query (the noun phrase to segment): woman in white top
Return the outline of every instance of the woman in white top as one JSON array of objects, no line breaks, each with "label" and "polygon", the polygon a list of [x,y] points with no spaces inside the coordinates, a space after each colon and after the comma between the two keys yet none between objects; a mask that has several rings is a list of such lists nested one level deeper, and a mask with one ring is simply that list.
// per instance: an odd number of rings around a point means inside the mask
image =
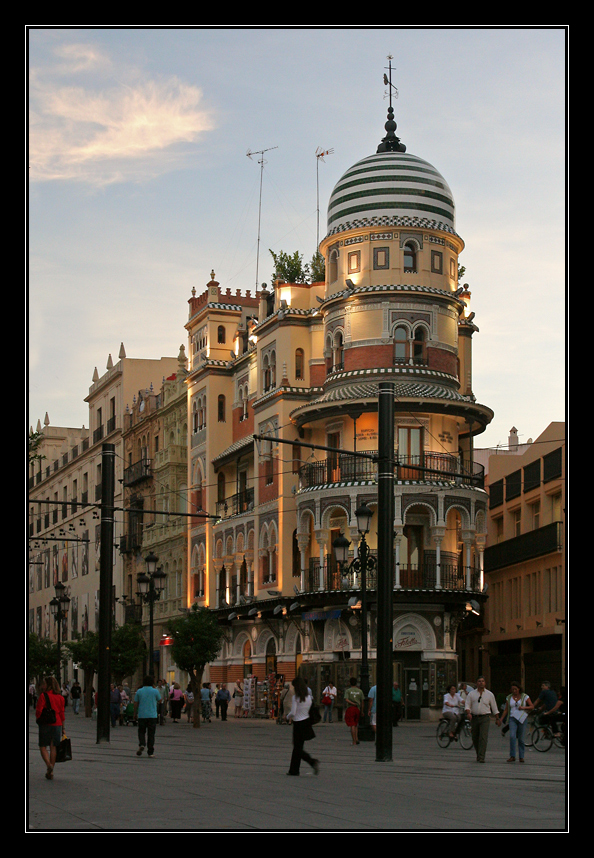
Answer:
[{"label": "woman in white top", "polygon": [[497,726],[509,716],[510,755],[508,762],[515,762],[516,739],[517,739],[519,755],[519,762],[524,763],[525,744],[524,739],[525,730],[528,713],[534,706],[527,694],[523,693],[519,682],[511,682],[511,693],[507,696],[505,707],[501,716],[496,719]]},{"label": "woman in white top", "polygon": [[293,724],[293,750],[288,775],[298,776],[300,772],[300,763],[302,759],[313,768],[316,775],[319,771],[319,761],[311,757],[304,749],[304,742],[315,737],[309,714],[312,703],[312,697],[308,690],[306,682],[300,677],[296,677],[293,681],[294,694],[290,713],[286,719]]},{"label": "woman in white top", "polygon": [[454,738],[455,730],[460,718],[462,712],[463,704],[462,698],[456,690],[455,684],[452,684],[444,696],[442,711],[442,717],[446,719],[449,723],[450,732],[449,734],[451,738]]}]

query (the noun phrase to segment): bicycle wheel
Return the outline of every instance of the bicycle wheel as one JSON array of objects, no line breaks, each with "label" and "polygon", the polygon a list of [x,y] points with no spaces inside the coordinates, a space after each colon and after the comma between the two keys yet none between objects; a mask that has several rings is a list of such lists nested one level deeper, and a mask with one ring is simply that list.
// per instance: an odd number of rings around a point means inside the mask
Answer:
[{"label": "bicycle wheel", "polygon": [[537,730],[536,726],[532,723],[528,723],[525,732],[524,743],[526,747],[532,747],[534,744],[534,734]]},{"label": "bicycle wheel", "polygon": [[540,752],[545,752],[549,750],[553,743],[553,735],[547,727],[537,727],[533,732],[533,747]]},{"label": "bicycle wheel", "polygon": [[473,746],[473,742],[472,738],[470,725],[468,723],[464,723],[459,733],[459,742],[461,746],[464,750],[470,750]]},{"label": "bicycle wheel", "polygon": [[450,745],[451,739],[449,733],[449,725],[447,721],[440,721],[437,728],[436,735],[437,742],[440,748],[446,748]]}]

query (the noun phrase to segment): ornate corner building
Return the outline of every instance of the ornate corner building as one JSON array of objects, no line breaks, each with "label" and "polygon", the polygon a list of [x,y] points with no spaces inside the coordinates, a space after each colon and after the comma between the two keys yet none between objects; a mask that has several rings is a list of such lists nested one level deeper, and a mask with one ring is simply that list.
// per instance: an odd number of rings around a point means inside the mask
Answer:
[{"label": "ornate corner building", "polygon": [[[232,682],[249,675],[263,681],[272,673],[290,680],[301,667],[316,694],[331,678],[340,689],[361,669],[362,623],[357,606],[362,584],[355,564],[338,564],[334,542],[341,534],[350,542],[349,560],[357,560],[361,538],[354,513],[363,501],[374,513],[366,542],[372,558],[377,546],[378,383],[394,381],[395,490],[393,612],[393,674],[404,692],[405,718],[429,717],[445,684],[457,679],[456,635],[471,602],[483,604],[483,556],[487,527],[487,498],[482,467],[474,461],[473,442],[493,418],[491,410],[477,402],[472,388],[472,338],[476,331],[468,290],[458,284],[458,264],[465,243],[456,232],[454,198],[446,181],[431,164],[407,152],[397,136],[391,107],[377,152],[353,165],[336,183],[328,204],[327,234],[318,247],[325,260],[326,282],[294,284],[278,281],[255,296],[223,293],[213,273],[205,293],[189,300],[188,422],[190,429],[188,476],[191,511],[188,553],[188,600],[217,611],[226,633],[220,659],[210,667],[210,680]],[[373,682],[376,635],[374,572],[370,567],[367,580],[369,658]]]}]

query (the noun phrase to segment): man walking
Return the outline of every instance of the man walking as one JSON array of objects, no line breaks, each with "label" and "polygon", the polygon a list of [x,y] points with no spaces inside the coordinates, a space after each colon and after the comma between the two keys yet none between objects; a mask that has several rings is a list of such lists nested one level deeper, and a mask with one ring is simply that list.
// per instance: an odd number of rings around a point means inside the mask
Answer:
[{"label": "man walking", "polygon": [[157,721],[158,707],[161,700],[160,692],[154,685],[154,678],[148,674],[144,679],[144,685],[136,691],[134,702],[134,717],[138,724],[138,733],[139,747],[137,751],[137,756],[141,756],[146,744],[149,758],[154,757],[154,744]]},{"label": "man walking", "polygon": [[222,684],[216,695],[215,701],[220,711],[221,717],[221,721],[227,721],[227,712],[229,703],[231,698],[228,690],[226,684]]},{"label": "man walking", "polygon": [[491,691],[487,690],[484,677],[480,676],[477,680],[477,688],[471,691],[468,695],[465,702],[465,709],[471,721],[471,731],[473,743],[476,753],[477,762],[484,763],[487,748],[490,720],[491,715],[499,716],[495,698]]},{"label": "man walking", "polygon": [[82,691],[81,687],[77,680],[75,680],[72,686],[71,691],[72,708],[75,715],[79,714],[80,703]]}]

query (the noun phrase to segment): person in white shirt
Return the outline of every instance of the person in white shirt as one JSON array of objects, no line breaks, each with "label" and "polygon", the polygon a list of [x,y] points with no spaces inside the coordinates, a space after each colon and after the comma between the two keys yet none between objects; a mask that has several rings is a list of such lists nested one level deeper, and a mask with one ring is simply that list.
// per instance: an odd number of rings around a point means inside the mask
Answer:
[{"label": "person in white shirt", "polygon": [[321,701],[324,706],[324,712],[323,721],[331,723],[332,721],[332,711],[335,698],[337,694],[337,689],[330,680],[323,692]]},{"label": "person in white shirt", "polygon": [[495,698],[492,692],[486,689],[485,677],[481,676],[477,680],[477,688],[471,691],[466,698],[465,705],[466,711],[471,722],[471,730],[473,743],[476,753],[477,762],[485,763],[491,714],[498,717],[499,713],[497,707]]},{"label": "person in white shirt", "polygon": [[312,703],[312,696],[305,681],[300,677],[296,677],[292,682],[294,690],[294,694],[291,709],[286,719],[293,724],[293,750],[288,775],[296,776],[300,775],[300,763],[303,759],[313,768],[316,776],[319,772],[319,761],[311,757],[304,749],[304,742],[315,737],[309,714]]},{"label": "person in white shirt", "polygon": [[464,705],[461,696],[456,690],[455,684],[452,684],[444,696],[442,711],[442,717],[448,721],[449,731],[450,738],[454,738],[455,733],[455,729],[460,719]]}]

